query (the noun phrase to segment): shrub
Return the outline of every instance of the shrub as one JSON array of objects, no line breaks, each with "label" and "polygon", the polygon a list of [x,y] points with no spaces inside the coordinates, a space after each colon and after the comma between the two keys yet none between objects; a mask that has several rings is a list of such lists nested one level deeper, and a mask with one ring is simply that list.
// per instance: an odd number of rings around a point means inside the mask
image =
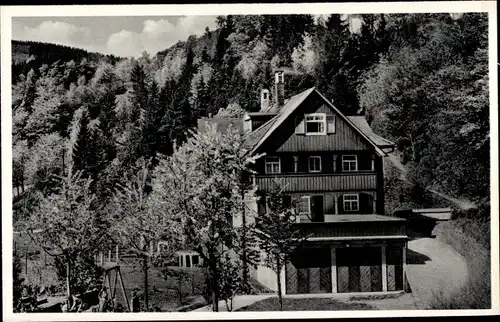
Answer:
[{"label": "shrub", "polygon": [[[73,291],[77,293],[82,293],[91,288],[98,287],[101,282],[103,272],[102,268],[95,264],[92,258],[81,255],[74,261],[71,273],[71,283]],[[61,286],[64,287],[66,280],[66,263],[62,257],[56,257],[54,260],[55,269]]]}]

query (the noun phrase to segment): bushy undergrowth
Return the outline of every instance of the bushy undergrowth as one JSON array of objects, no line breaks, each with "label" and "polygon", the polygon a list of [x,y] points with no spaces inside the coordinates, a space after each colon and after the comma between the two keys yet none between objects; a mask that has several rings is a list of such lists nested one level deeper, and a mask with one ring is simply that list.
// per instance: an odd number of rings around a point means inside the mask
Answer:
[{"label": "bushy undergrowth", "polygon": [[454,248],[458,252],[466,258],[469,276],[466,284],[459,289],[448,293],[442,293],[436,296],[430,304],[432,309],[486,309],[491,308],[491,277],[490,254],[490,236],[489,205],[482,205],[477,210],[459,211],[454,212],[454,219],[439,226],[436,230],[437,237]]}]

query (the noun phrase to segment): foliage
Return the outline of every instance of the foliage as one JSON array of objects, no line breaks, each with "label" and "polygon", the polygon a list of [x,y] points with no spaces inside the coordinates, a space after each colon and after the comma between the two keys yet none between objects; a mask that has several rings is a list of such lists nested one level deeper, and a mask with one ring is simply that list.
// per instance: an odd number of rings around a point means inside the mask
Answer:
[{"label": "foliage", "polygon": [[61,179],[61,188],[41,200],[38,209],[32,213],[30,219],[26,224],[26,230],[33,241],[49,255],[55,257],[62,257],[67,267],[66,274],[68,295],[72,293],[71,274],[71,265],[80,255],[93,253],[106,237],[108,225],[106,218],[99,211],[95,196],[90,190],[91,180],[82,178],[81,173],[76,173]]},{"label": "foliage", "polygon": [[183,291],[185,283],[192,278],[192,273],[189,272],[183,269],[175,268],[164,265],[161,270],[162,277],[166,280],[174,280],[172,287],[177,294],[178,298],[178,305],[182,305],[184,292]]},{"label": "foliage", "polygon": [[[126,249],[131,251],[137,255],[142,259],[142,269],[144,270],[145,296],[145,305],[149,308],[148,297],[148,277],[149,262],[160,255],[168,259],[172,257],[178,246],[178,238],[176,217],[172,216],[170,212],[163,212],[159,211],[155,199],[150,197],[151,186],[150,185],[150,179],[149,162],[141,158],[137,163],[131,175],[124,180],[125,184],[119,186],[116,192],[114,201],[115,211],[111,232],[123,246]],[[161,253],[159,251],[159,241],[163,242],[163,247]]]},{"label": "foliage", "polygon": [[14,252],[13,255],[13,303],[16,304],[21,296],[21,291],[22,293],[24,279],[22,276],[22,267],[21,260],[16,252]]},{"label": "foliage", "polygon": [[[401,39],[399,46],[393,46],[386,56],[364,75],[364,80],[359,90],[361,104],[373,121],[373,127],[383,135],[394,140],[402,152],[403,163],[408,163],[410,179],[425,187],[434,187],[451,195],[479,200],[489,195],[489,110],[487,80],[487,60],[484,54],[485,44],[481,39],[481,33],[475,35],[480,39],[471,39],[467,37],[471,43],[464,46],[473,46],[475,50],[468,50],[466,56],[463,51],[465,33],[461,24],[472,17],[465,16],[457,20],[445,19],[441,14],[434,17],[428,17],[423,26],[413,36],[406,40]],[[403,24],[414,26],[422,17],[418,15],[403,16]],[[486,21],[478,20],[477,29],[486,32]],[[410,40],[418,38],[418,45]]]},{"label": "foliage", "polygon": [[225,258],[219,262],[220,267],[219,268],[220,273],[219,279],[220,297],[225,301],[226,307],[228,311],[233,311],[233,301],[235,296],[242,293],[246,291],[246,287],[245,282],[241,273],[244,264],[241,260],[237,259],[232,259],[227,253]]},{"label": "foliage", "polygon": [[[89,290],[99,288],[103,272],[102,268],[96,265],[93,258],[83,254],[81,254],[73,260],[71,270],[70,282],[72,286],[72,290],[77,294],[81,294]],[[54,265],[56,273],[62,287],[64,287],[66,280],[66,264],[63,258],[57,256],[54,261]]]},{"label": "foliage", "polygon": [[277,285],[281,311],[283,309],[283,304],[281,284],[281,273],[284,269],[290,257],[295,251],[299,247],[306,241],[306,236],[302,236],[300,232],[295,225],[296,211],[292,204],[287,204],[283,199],[283,189],[278,181],[274,181],[273,186],[269,193],[261,197],[265,199],[266,208],[268,211],[264,214],[260,214],[256,219],[256,225],[254,232],[258,237],[260,249],[266,254],[266,256],[263,264],[273,270],[277,275]]},{"label": "foliage", "polygon": [[[184,145],[176,148],[173,154],[169,157],[161,159],[153,175],[153,192],[161,202],[156,211],[170,211],[176,214],[182,221],[182,231],[177,232],[183,237],[185,247],[196,251],[200,254],[209,271],[209,277],[211,285],[218,285],[220,272],[217,265],[231,248],[239,254],[242,250],[237,248],[238,231],[233,228],[233,218],[239,214],[245,207],[241,178],[242,173],[250,170],[249,166],[254,159],[246,155],[247,151],[243,145],[243,140],[239,131],[231,127],[224,133],[217,132],[215,125],[208,125],[205,133],[193,133]],[[219,296],[217,288],[212,287],[213,303],[218,303]]]},{"label": "foliage", "polygon": [[245,112],[245,111],[239,104],[235,103],[231,103],[225,108],[221,108],[217,114],[216,113],[215,117],[228,118],[242,118]]}]

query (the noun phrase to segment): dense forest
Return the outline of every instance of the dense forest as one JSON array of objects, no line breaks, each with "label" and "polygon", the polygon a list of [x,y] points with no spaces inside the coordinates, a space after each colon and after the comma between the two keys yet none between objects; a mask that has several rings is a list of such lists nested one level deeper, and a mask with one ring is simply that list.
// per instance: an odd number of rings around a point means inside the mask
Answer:
[{"label": "dense forest", "polygon": [[[189,180],[179,180],[180,175],[168,167],[173,165],[182,174],[184,164],[193,163],[198,172],[201,164],[209,164],[220,170],[216,159],[221,156],[211,148],[216,143],[228,151],[237,150],[239,142],[192,133],[199,118],[213,115],[232,117],[259,110],[261,89],[273,87],[273,68],[285,68],[286,97],[314,86],[347,115],[364,114],[376,132],[395,142],[397,147],[394,157],[403,164],[396,168],[386,160],[386,205],[389,213],[401,206],[437,206],[426,200],[425,189],[433,189],[453,197],[468,200],[477,205],[472,222],[481,223],[471,236],[486,239],[489,219],[489,152],[490,146],[489,118],[487,16],[478,12],[461,15],[440,14],[334,15],[316,19],[310,15],[218,16],[216,30],[206,29],[203,35],[190,37],[154,55],[144,52],[140,58],[125,59],[57,45],[14,41],[12,87],[14,229],[22,231],[28,221],[32,228],[43,228],[47,217],[63,234],[75,235],[76,246],[67,247],[60,253],[70,259],[81,253],[82,238],[99,246],[96,231],[108,225],[100,215],[113,213],[118,197],[123,205],[134,205],[120,210],[129,213],[129,221],[119,227],[136,227],[117,234],[132,239],[141,228],[168,234],[172,229],[159,227],[159,213],[144,206],[145,196],[153,191],[166,201],[191,184],[194,200],[223,199],[197,175]],[[154,189],[148,180],[149,172],[155,172],[164,189]],[[224,229],[217,242],[226,238],[236,241],[230,229]],[[244,165],[227,162],[233,175]],[[201,210],[199,216],[210,223],[216,218]],[[220,174],[212,184],[226,184],[228,179]],[[186,225],[196,231],[201,222],[193,221]],[[127,193],[116,196],[117,187],[124,187]],[[353,19],[361,23],[359,28],[354,28]],[[477,227],[468,222],[463,228]],[[227,201],[239,205],[240,199]],[[141,248],[137,254],[148,256]],[[146,229],[142,219],[149,219]],[[194,209],[204,209],[200,203]]]}]

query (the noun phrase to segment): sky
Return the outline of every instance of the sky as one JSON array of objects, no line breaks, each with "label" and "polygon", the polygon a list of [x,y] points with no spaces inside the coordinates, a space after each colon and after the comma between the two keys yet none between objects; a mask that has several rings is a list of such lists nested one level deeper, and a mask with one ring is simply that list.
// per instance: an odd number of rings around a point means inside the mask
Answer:
[{"label": "sky", "polygon": [[[12,40],[25,40],[45,42],[81,48],[91,52],[99,52],[105,54],[111,54],[122,57],[138,57],[145,51],[152,55],[171,46],[180,40],[186,40],[192,34],[200,35],[204,33],[206,26],[212,30],[216,28],[216,16],[196,16],[153,16],[85,17],[12,17]],[[325,18],[329,15],[321,15]],[[320,15],[316,15],[316,20]]]},{"label": "sky", "polygon": [[98,52],[106,54],[112,54],[123,57],[139,57],[145,50],[152,55],[171,46],[180,40],[186,40],[191,34],[202,35],[207,25],[212,31],[216,26],[216,16],[163,16],[99,17],[87,17],[12,17],[12,40],[25,40],[47,42],[85,49],[92,52]]}]

